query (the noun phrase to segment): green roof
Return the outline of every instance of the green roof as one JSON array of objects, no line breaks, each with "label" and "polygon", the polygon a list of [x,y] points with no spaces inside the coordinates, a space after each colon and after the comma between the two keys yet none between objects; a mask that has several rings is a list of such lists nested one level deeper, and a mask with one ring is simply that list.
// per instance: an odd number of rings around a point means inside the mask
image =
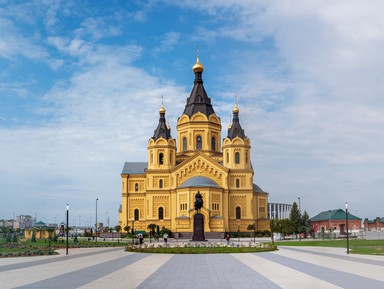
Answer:
[{"label": "green roof", "polygon": [[[330,210],[324,211],[320,213],[314,217],[309,220],[313,222],[319,221],[336,220],[345,220],[346,218],[346,212],[341,209],[337,209],[333,210]],[[348,220],[360,220],[362,219],[349,213],[348,216]]]}]

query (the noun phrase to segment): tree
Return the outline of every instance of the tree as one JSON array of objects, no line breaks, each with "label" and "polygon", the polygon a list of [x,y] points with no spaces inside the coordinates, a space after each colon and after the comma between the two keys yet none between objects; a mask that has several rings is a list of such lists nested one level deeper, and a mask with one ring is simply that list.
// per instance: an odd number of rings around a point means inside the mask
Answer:
[{"label": "tree", "polygon": [[256,228],[255,229],[255,224],[253,223],[254,224],[250,224],[247,226],[247,230],[255,230]]},{"label": "tree", "polygon": [[169,235],[167,236],[171,236],[172,234],[171,230],[163,226],[160,232],[161,237],[162,236],[166,233]]},{"label": "tree", "polygon": [[292,232],[296,235],[296,239],[298,233],[299,235],[301,223],[301,213],[296,202],[294,202],[290,213],[289,219],[291,223],[291,228]]},{"label": "tree", "polygon": [[55,230],[53,236],[53,241],[56,242],[58,241],[58,237],[59,237],[57,233],[56,232]]},{"label": "tree", "polygon": [[304,212],[301,218],[301,228],[300,233],[305,233],[305,239],[310,232],[312,228],[309,220],[309,216],[307,212],[308,211],[304,211]]},{"label": "tree", "polygon": [[291,221],[288,219],[283,219],[281,223],[281,228],[284,239],[285,237],[285,236],[293,233]]},{"label": "tree", "polygon": [[36,241],[36,229],[33,229],[31,240],[31,242],[35,243]]},{"label": "tree", "polygon": [[157,226],[156,224],[151,224],[149,225],[148,225],[147,229],[149,229],[152,236],[154,236],[155,230]]},{"label": "tree", "polygon": [[[121,226],[120,225],[116,225],[115,228],[115,229],[118,234],[121,230]],[[121,238],[121,235],[120,236]],[[119,237],[118,236],[118,238],[119,238]]]},{"label": "tree", "polygon": [[18,237],[16,233],[17,232],[13,232],[12,237],[12,242],[14,243],[18,243]]},{"label": "tree", "polygon": [[52,240],[52,233],[54,232],[54,228],[47,228],[47,231],[49,235],[48,239],[51,240]]},{"label": "tree", "polygon": [[292,228],[291,223],[289,219],[276,219],[271,222],[271,230],[274,232],[279,233],[284,239],[285,237],[285,236],[292,233]]},{"label": "tree", "polygon": [[253,231],[253,238],[257,237],[256,236],[256,230],[255,232],[256,228],[256,227],[255,223],[251,223],[253,224],[249,224],[247,227],[247,230],[252,231]]},{"label": "tree", "polygon": [[130,230],[131,227],[129,226],[125,226],[124,228],[124,232],[125,230],[127,233],[127,237],[128,239],[128,234]]}]

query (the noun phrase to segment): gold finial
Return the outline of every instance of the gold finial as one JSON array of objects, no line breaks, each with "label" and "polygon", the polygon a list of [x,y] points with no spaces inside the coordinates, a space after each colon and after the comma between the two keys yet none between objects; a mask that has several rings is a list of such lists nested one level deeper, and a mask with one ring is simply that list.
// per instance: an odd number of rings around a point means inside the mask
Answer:
[{"label": "gold finial", "polygon": [[229,126],[228,124],[228,128],[229,130],[232,126],[232,119],[230,115],[229,119],[230,117]]},{"label": "gold finial", "polygon": [[192,68],[195,74],[197,72],[202,72],[204,71],[204,67],[200,62],[199,53],[199,49],[197,45],[197,59],[195,64]]},{"label": "gold finial", "polygon": [[161,113],[165,113],[166,111],[163,104],[163,95],[162,98],[162,103],[161,107],[159,111]]},{"label": "gold finial", "polygon": [[233,112],[236,113],[240,112],[239,111],[239,109],[237,105],[237,96],[235,96],[235,107],[233,108]]},{"label": "gold finial", "polygon": [[167,123],[167,129],[170,130],[171,130],[171,128],[169,124],[169,120]]}]

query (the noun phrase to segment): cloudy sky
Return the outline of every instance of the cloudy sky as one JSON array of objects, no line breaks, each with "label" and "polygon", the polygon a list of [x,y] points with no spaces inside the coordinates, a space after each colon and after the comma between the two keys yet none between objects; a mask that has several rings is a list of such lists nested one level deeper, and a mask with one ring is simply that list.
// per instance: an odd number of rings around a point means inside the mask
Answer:
[{"label": "cloudy sky", "polygon": [[121,185],[120,174],[125,161],[147,161],[147,143],[157,125],[162,96],[174,137],[177,119],[181,114],[193,85],[194,76],[191,68],[196,59],[196,46],[205,69],[203,76],[205,87],[222,122],[224,138],[234,103],[234,95],[238,96],[241,123],[252,143],[252,160],[255,173],[254,182],[270,194],[270,202],[292,203],[300,198],[301,208],[313,216],[324,210],[342,208],[347,201],[350,211],[362,218],[383,216],[384,160],[384,70],[384,4],[381,0],[297,1],[227,0],[133,1],[40,0],[32,1],[0,0],[0,218],[11,218],[15,215],[30,214],[45,222],[64,221],[66,203],[70,203],[70,223],[85,225],[95,221],[95,202],[98,197],[99,220],[114,225],[118,222],[117,212],[121,199]]}]

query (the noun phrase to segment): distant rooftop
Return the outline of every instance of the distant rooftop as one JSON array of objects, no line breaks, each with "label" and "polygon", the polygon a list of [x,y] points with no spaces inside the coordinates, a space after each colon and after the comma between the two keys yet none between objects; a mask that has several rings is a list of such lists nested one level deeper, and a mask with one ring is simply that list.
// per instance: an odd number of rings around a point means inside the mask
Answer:
[{"label": "distant rooftop", "polygon": [[[345,220],[346,218],[346,212],[341,209],[333,209],[335,210],[330,210],[324,211],[320,213],[314,217],[309,220],[311,221],[316,221],[335,220]],[[351,220],[360,220],[362,219],[349,213],[348,215],[348,219]]]}]

